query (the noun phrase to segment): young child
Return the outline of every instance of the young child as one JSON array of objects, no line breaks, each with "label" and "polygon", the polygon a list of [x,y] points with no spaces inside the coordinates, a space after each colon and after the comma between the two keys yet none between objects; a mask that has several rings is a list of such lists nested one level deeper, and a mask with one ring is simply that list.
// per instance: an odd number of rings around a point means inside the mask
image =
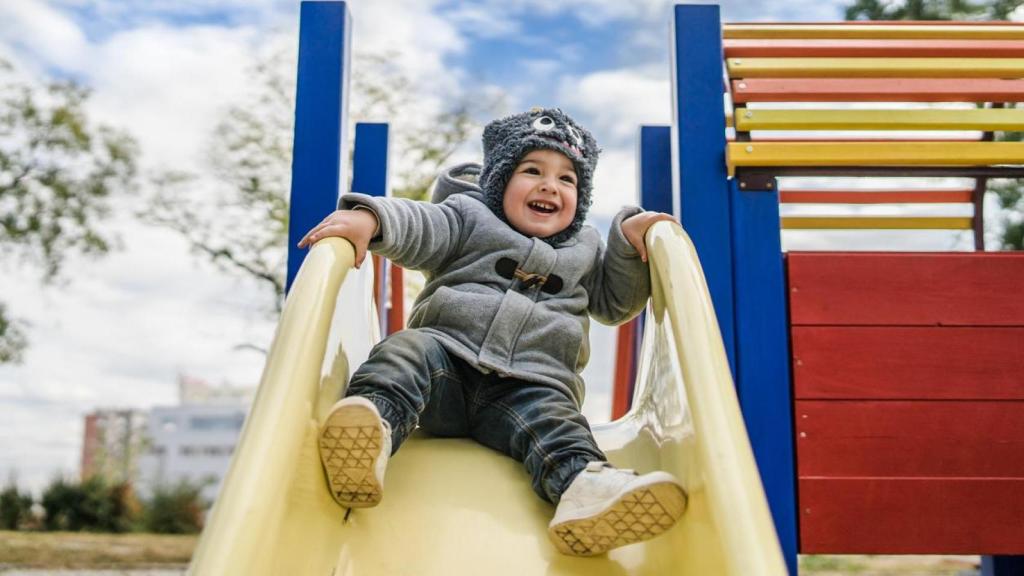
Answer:
[{"label": "young child", "polygon": [[[684,512],[687,496],[676,479],[665,471],[640,475],[608,465],[580,411],[585,387],[580,375],[589,358],[589,315],[609,325],[625,322],[643,310],[651,291],[643,236],[653,223],[673,217],[627,206],[613,220],[606,248],[597,230],[583,223],[591,203],[592,178],[599,151],[593,136],[558,109],[536,109],[490,122],[483,133],[484,163],[459,165],[439,177],[431,203],[353,194],[343,195],[341,207],[309,232],[298,245],[304,248],[327,236],[345,237],[355,245],[357,267],[369,249],[404,267],[424,271],[427,281],[413,308],[407,328],[381,341],[351,378],[345,397],[333,406],[320,431],[320,452],[332,495],[344,507],[370,507],[380,503],[387,460],[417,426],[436,436],[468,437],[523,462],[537,494],[557,506],[548,534],[561,553],[590,556],[658,535],[672,526]],[[618,521],[640,502],[648,512],[637,524]]]}]

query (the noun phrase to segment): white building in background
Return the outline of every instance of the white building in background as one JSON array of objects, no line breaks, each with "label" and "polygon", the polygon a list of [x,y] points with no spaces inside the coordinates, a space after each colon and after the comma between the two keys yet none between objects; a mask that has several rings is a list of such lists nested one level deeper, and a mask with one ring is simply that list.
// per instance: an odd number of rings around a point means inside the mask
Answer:
[{"label": "white building in background", "polygon": [[149,496],[157,486],[173,486],[183,481],[202,486],[202,496],[208,503],[214,500],[226,473],[242,427],[255,393],[255,389],[223,386],[212,386],[198,379],[182,376],[179,380],[179,404],[175,406],[154,407],[150,411],[146,428],[147,450],[139,461],[139,474],[137,489],[142,496]]}]

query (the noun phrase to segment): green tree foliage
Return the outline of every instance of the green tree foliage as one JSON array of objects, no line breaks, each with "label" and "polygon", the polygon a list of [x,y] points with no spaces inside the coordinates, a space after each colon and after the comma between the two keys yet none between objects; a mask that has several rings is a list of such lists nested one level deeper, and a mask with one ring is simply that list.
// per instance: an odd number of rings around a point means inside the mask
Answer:
[{"label": "green tree foliage", "polygon": [[20,491],[15,482],[12,479],[0,494],[0,529],[9,530],[18,530],[30,521],[33,502],[31,495]]},{"label": "green tree foliage", "polygon": [[49,531],[67,531],[126,532],[132,528],[139,513],[139,505],[130,486],[125,483],[110,484],[102,476],[93,476],[80,483],[69,481],[61,477],[56,478],[44,491],[40,502],[45,512],[44,528]]},{"label": "green tree foliage", "polygon": [[[0,59],[0,253],[9,265],[18,262],[38,268],[44,281],[51,282],[57,279],[67,258],[79,255],[96,257],[109,252],[117,239],[113,232],[102,227],[103,220],[110,213],[110,203],[115,194],[129,188],[136,173],[137,147],[133,139],[106,126],[90,123],[85,110],[89,92],[72,81],[35,83],[20,76],[10,62]],[[19,361],[28,343],[23,323],[9,317],[6,307],[0,305],[0,363]]]},{"label": "green tree foliage", "polygon": [[157,487],[152,496],[145,504],[142,527],[149,532],[164,534],[189,534],[198,533],[203,528],[204,511],[205,507],[201,497],[201,486],[184,481],[174,485]]},{"label": "green tree foliage", "polygon": [[[149,204],[155,207],[143,215],[148,221],[172,229],[186,239],[194,251],[206,256],[223,269],[259,281],[273,303],[271,311],[276,316],[283,302],[288,227],[294,109],[295,57],[292,51],[276,50],[260,60],[252,71],[252,92],[248,99],[227,108],[221,121],[213,128],[207,157],[215,181],[192,171],[166,170],[154,176],[155,199]],[[395,54],[357,54],[353,67],[350,107],[350,124],[366,120],[387,120],[391,123],[391,148],[398,156],[392,164],[395,196],[424,199],[437,172],[478,126],[473,118],[482,111],[491,111],[499,102],[468,94],[432,117],[405,123],[396,121],[418,96],[412,82],[394,62]],[[197,203],[192,192],[198,188],[211,191],[208,203]]]},{"label": "green tree foliage", "polygon": [[[904,0],[900,1],[876,0],[857,0],[845,8],[846,20],[1005,20],[1023,4],[1024,0],[982,0],[973,2],[968,0]],[[990,180],[986,191],[996,196],[1000,210],[999,217],[1002,233],[999,243],[1003,250],[1024,250],[1024,200],[1020,182],[1008,180]],[[1021,133],[996,133],[996,141],[1021,141]],[[1014,107],[1018,104],[1007,104]]]}]

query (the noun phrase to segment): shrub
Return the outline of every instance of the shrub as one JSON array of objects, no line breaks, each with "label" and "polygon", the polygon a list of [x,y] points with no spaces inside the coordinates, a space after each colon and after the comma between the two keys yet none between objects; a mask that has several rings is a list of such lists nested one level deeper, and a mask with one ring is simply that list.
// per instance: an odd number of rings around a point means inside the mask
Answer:
[{"label": "shrub", "polygon": [[7,530],[17,530],[23,527],[31,518],[31,510],[33,503],[33,498],[27,493],[21,492],[12,480],[0,494],[0,528]]},{"label": "shrub", "polygon": [[45,512],[44,528],[48,530],[118,532],[124,532],[130,530],[138,514],[139,507],[130,485],[126,483],[109,484],[103,477],[96,475],[80,483],[70,482],[61,477],[56,478],[44,491],[41,502]]},{"label": "shrub", "polygon": [[143,521],[143,528],[149,532],[165,534],[187,534],[198,533],[203,528],[204,503],[201,497],[201,485],[183,480],[173,486],[158,486],[146,504]]}]

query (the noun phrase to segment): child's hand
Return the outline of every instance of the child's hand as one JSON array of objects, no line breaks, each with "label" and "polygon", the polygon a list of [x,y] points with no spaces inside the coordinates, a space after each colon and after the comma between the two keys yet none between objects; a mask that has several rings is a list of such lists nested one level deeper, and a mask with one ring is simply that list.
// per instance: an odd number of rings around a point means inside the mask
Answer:
[{"label": "child's hand", "polygon": [[677,219],[671,215],[663,213],[646,211],[628,218],[621,222],[621,228],[624,236],[634,248],[638,251],[643,262],[647,262],[647,251],[644,237],[648,229],[655,223],[661,221],[669,221],[678,223]]},{"label": "child's hand", "polygon": [[305,248],[326,237],[340,237],[349,240],[355,248],[355,265],[358,269],[365,258],[368,244],[377,232],[378,222],[373,212],[368,210],[337,210],[328,216],[304,236],[297,245],[300,248]]}]

